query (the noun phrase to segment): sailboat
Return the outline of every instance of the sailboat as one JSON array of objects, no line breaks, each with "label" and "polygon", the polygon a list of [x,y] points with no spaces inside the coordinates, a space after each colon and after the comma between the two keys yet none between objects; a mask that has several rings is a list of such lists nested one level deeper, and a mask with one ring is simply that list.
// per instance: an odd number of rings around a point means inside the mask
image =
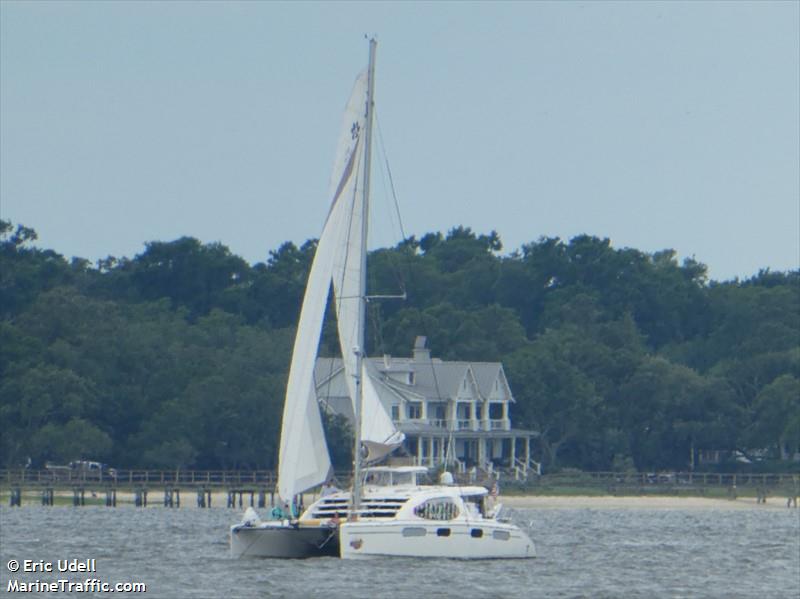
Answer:
[{"label": "sailboat", "polygon": [[[282,419],[277,486],[282,505],[275,512],[280,518],[263,521],[253,509],[246,511],[241,523],[230,528],[231,552],[234,557],[309,557],[321,555],[338,555],[338,531],[328,520],[311,517],[312,508],[296,518],[294,498],[328,480],[332,471],[314,384],[314,369],[330,287],[334,288],[339,340],[351,398],[361,398],[354,406],[356,433],[374,460],[387,454],[403,441],[381,404],[370,376],[363,373],[368,364],[362,359],[367,225],[368,209],[366,189],[369,185],[372,115],[371,99],[374,70],[374,45],[373,41],[370,66],[358,76],[346,107],[330,185],[331,203],[309,274],[293,349]],[[343,503],[349,504],[351,495],[347,493]],[[354,480],[361,480],[357,469]]]},{"label": "sailboat", "polygon": [[[534,557],[534,544],[517,525],[498,517],[500,510],[485,487],[453,485],[449,473],[439,485],[422,485],[418,480],[428,469],[416,466],[371,466],[400,446],[404,437],[395,428],[378,395],[379,382],[364,354],[366,309],[366,262],[376,41],[371,38],[368,68],[358,76],[346,109],[330,185],[331,203],[309,274],[293,350],[282,421],[278,475],[278,494],[285,506],[277,519],[264,521],[249,507],[241,523],[230,528],[231,552],[234,557],[310,557],[327,555],[358,559],[381,556],[413,556],[471,558],[505,558]],[[353,490],[324,494],[297,517],[294,513],[294,497],[330,479],[331,464],[322,424],[313,377],[328,294],[333,286],[340,348],[353,410],[355,435]]]}]

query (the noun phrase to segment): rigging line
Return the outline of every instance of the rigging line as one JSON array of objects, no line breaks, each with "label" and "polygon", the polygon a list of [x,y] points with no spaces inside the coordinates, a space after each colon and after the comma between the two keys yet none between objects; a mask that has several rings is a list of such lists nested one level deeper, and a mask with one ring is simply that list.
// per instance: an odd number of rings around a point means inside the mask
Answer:
[{"label": "rigging line", "polygon": [[[388,155],[386,151],[379,117],[377,110],[375,110],[374,115],[377,128],[380,151],[383,156],[387,175],[389,182],[402,241],[404,242],[408,239],[404,228],[398,200],[388,159]],[[394,273],[395,279],[405,295],[406,289],[406,285],[405,278],[395,256],[394,252],[389,254],[389,264]],[[406,257],[406,261],[409,267],[409,274],[412,270],[410,267],[410,258]]]},{"label": "rigging line", "polygon": [[405,240],[406,236],[403,225],[401,214],[399,209],[399,205],[387,154],[385,149],[381,127],[377,112],[377,110],[373,112],[377,126],[378,134],[378,138],[383,156],[388,176],[390,186],[397,216],[400,230],[403,240]]},{"label": "rigging line", "polygon": [[[442,398],[441,390],[439,384],[438,379],[434,365],[432,355],[429,350],[429,362],[436,392],[437,399],[441,402]],[[449,432],[447,446],[445,453],[445,469],[450,462],[452,454],[454,453],[453,447],[454,441],[454,436],[452,428]],[[457,401],[455,404],[455,408],[456,424],[457,422]],[[445,412],[445,421],[447,421],[446,414]]]},{"label": "rigging line", "polygon": [[370,302],[367,307],[373,327],[374,342],[381,353],[385,353],[385,345],[382,330],[382,324],[380,316],[380,303],[376,302]]},{"label": "rigging line", "polygon": [[[346,274],[350,258],[351,238],[353,231],[353,223],[355,216],[351,210],[347,231],[347,236],[345,246],[346,249],[343,262],[344,266],[341,270],[341,276],[339,280],[339,289],[343,291]],[[343,296],[339,297],[336,293],[334,287],[334,293],[336,306],[337,326],[337,330],[339,325],[339,313],[344,299],[362,299],[358,296]],[[361,172],[361,160],[359,156],[358,164],[354,179],[356,182],[353,189],[353,198],[359,192],[358,179]],[[340,349],[344,354],[344,350],[341,347],[342,339],[340,338]],[[343,354],[342,358],[344,363],[345,356]],[[365,351],[365,348],[360,348],[361,351]],[[364,272],[360,276],[366,276]]]}]

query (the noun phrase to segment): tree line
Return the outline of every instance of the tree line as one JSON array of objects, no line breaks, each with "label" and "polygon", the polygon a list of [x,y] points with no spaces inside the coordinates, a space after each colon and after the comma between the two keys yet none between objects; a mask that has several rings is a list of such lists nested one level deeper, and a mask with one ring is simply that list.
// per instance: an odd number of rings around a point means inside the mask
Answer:
[{"label": "tree line", "polygon": [[[505,255],[499,235],[456,226],[446,234],[432,233],[368,254],[370,294],[407,293],[407,300],[370,303],[368,353],[407,355],[417,335],[426,335],[433,355],[446,359],[503,362],[516,402],[512,407],[513,426],[541,432],[536,454],[548,469],[626,470],[689,469],[704,451],[719,450],[740,458],[725,467],[742,467],[742,461],[788,468],[800,450],[800,272],[760,272],[745,280],[708,281],[706,266],[690,258],[679,262],[673,250],[650,253],[612,246],[608,239],[584,235],[568,240],[541,238]],[[121,468],[272,468],[276,465],[282,403],[295,327],[316,242],[286,243],[252,266],[219,243],[204,244],[193,238],[151,242],[134,258],[109,257],[94,263],[36,247],[34,229],[0,220],[0,463],[6,467],[93,458]],[[348,467],[348,426],[339,419],[326,420],[336,465]],[[335,322],[330,308],[322,340],[322,353],[336,353]]]}]

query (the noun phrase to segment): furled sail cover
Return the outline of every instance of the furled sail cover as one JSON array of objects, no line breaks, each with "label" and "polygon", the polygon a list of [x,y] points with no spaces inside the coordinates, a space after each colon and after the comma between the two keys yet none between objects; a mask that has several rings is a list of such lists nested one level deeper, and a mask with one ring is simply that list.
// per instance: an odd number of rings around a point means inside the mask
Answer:
[{"label": "furled sail cover", "polygon": [[[363,204],[365,197],[362,177],[352,177],[338,186],[339,198],[337,208],[342,208],[342,215],[347,215],[347,221],[342,223],[342,234],[334,255],[333,279],[339,339],[349,393],[352,401],[356,402],[355,376],[357,359],[354,350],[358,345],[358,325],[362,316],[359,311],[360,307],[361,281],[366,274],[362,272],[361,251],[363,241]],[[367,366],[368,361],[364,359],[363,386],[363,400],[361,412],[361,441],[377,444],[387,444],[386,453],[398,446],[403,440],[402,433],[397,432],[376,391]],[[349,131],[353,137],[361,135],[365,127],[366,99],[362,105],[354,108],[359,110],[358,119],[354,119]],[[355,170],[363,173],[363,166]],[[359,148],[359,164],[362,156]],[[366,72],[363,76],[366,87]],[[348,211],[343,208],[349,206]]]},{"label": "furled sail cover", "polygon": [[343,192],[353,187],[357,179],[361,154],[360,133],[363,129],[367,90],[366,72],[358,77],[345,111],[343,128],[338,145],[331,181],[331,207],[316,250],[306,288],[294,345],[283,413],[279,456],[278,489],[280,497],[289,502],[295,495],[324,482],[330,471],[330,460],[315,392],[313,377],[323,320],[333,273],[334,260],[348,232],[347,226],[351,218],[353,194]]}]

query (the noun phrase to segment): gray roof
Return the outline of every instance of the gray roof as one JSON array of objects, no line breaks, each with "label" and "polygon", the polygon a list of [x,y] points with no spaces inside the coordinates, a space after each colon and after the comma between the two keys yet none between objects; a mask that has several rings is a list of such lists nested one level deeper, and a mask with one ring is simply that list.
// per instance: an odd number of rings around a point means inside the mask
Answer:
[{"label": "gray roof", "polygon": [[[439,399],[446,401],[457,396],[462,381],[467,377],[476,384],[479,395],[487,399],[492,392],[495,381],[499,378],[507,388],[501,362],[481,362],[443,361],[439,359],[416,360],[412,358],[382,357],[384,358],[369,358],[368,364],[381,375],[379,379],[388,387],[405,396],[412,395],[420,396],[431,401]],[[317,386],[327,385],[322,396],[345,396],[347,392],[343,377],[335,376],[344,368],[341,358],[321,358],[317,359],[315,367],[315,381]],[[414,372],[414,383],[409,385],[389,377],[389,373]]]}]

